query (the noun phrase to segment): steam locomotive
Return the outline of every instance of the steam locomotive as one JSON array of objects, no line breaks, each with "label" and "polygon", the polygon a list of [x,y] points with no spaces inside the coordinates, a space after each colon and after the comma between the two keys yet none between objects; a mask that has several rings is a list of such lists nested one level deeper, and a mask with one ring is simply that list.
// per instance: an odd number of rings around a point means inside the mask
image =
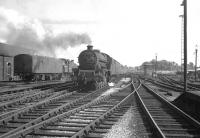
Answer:
[{"label": "steam locomotive", "polygon": [[103,53],[98,50],[93,49],[93,47],[92,45],[88,45],[87,48],[87,50],[82,51],[79,55],[78,59],[79,63],[78,72],[78,85],[82,88],[92,89],[94,90],[104,86],[105,85],[110,81],[111,77],[111,76],[115,75],[124,74],[126,71],[127,67],[126,67],[122,65],[114,59],[112,58],[107,54]]}]

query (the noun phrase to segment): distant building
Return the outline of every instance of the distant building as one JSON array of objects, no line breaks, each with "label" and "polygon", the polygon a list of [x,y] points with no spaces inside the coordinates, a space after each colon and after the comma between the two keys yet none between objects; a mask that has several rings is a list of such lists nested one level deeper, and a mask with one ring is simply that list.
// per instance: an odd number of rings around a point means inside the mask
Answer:
[{"label": "distant building", "polygon": [[150,63],[144,63],[143,66],[143,71],[144,75],[152,76],[154,71],[154,65]]}]

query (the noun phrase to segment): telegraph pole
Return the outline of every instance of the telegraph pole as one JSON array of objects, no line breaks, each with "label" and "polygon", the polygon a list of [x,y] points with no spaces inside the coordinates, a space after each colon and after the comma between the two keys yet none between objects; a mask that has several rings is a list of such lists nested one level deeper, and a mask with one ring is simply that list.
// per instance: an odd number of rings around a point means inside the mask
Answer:
[{"label": "telegraph pole", "polygon": [[[183,60],[184,62],[183,53],[183,49],[184,37],[183,39],[184,35],[184,16],[183,15],[179,15],[180,18],[181,16],[181,74],[183,71]],[[182,79],[182,76],[181,77]]]},{"label": "telegraph pole", "polygon": [[184,92],[187,92],[187,0],[183,0],[183,4],[182,2],[181,6],[184,6]]},{"label": "telegraph pole", "polygon": [[156,61],[155,68],[155,73],[157,76],[157,53],[155,54],[156,58],[155,56]]},{"label": "telegraph pole", "polygon": [[197,55],[198,49],[197,51],[197,46],[196,44],[195,55],[195,81],[197,81]]}]

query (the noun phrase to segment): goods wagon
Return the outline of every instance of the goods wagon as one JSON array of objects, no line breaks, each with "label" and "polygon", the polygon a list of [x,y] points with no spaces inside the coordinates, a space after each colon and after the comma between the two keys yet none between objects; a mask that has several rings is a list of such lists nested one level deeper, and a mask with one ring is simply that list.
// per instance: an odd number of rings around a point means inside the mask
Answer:
[{"label": "goods wagon", "polygon": [[114,75],[124,74],[122,73],[124,73],[123,69],[124,70],[122,65],[114,59],[112,58],[108,55],[104,53],[102,53],[98,50],[93,49],[93,46],[89,45],[87,46],[87,50],[82,51],[79,55],[78,59],[79,63],[78,72],[78,82],[80,87],[83,88],[96,89],[101,87],[105,85],[109,81],[111,76]]},{"label": "goods wagon", "polygon": [[109,74],[114,75],[124,74],[123,73],[123,67],[119,62],[114,59],[112,59],[110,71],[111,73]]},{"label": "goods wagon", "polygon": [[62,60],[54,58],[48,57],[38,56],[25,54],[21,54],[14,57],[14,73],[19,76],[24,80],[45,80],[60,79],[64,71],[64,63]]}]

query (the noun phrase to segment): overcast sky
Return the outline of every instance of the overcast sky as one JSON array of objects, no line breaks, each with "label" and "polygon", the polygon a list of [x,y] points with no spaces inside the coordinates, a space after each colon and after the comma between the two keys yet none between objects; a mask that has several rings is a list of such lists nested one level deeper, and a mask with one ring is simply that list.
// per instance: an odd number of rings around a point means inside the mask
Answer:
[{"label": "overcast sky", "polygon": [[[47,31],[51,31],[52,34],[56,35],[67,32],[81,33],[85,33],[89,35],[95,48],[110,55],[124,65],[133,66],[139,66],[145,61],[149,61],[155,58],[155,52],[158,56],[158,60],[164,60],[174,61],[180,64],[181,58],[181,19],[179,15],[183,14],[183,7],[180,6],[183,0],[0,0],[0,21],[5,20],[6,17],[6,21],[0,24],[0,32],[1,30],[0,40],[4,42],[8,41],[8,34],[10,30],[6,24],[13,23],[15,27],[21,24],[29,24],[36,31],[39,38],[43,39],[43,37]],[[194,58],[195,44],[199,45],[200,50],[200,0],[190,0],[188,3],[188,61],[194,62],[195,56]],[[74,47],[68,47],[67,49],[59,48],[56,49],[56,53],[57,57],[61,57],[72,58],[76,61],[81,50],[85,49],[85,45],[81,45]]]}]

